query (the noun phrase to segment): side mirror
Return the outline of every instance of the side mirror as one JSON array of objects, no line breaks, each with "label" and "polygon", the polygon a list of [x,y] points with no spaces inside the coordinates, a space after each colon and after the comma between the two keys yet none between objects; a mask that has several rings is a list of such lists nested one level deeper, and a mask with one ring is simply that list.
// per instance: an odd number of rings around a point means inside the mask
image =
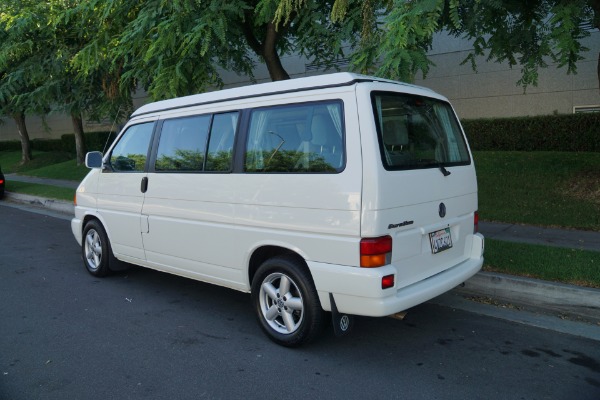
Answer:
[{"label": "side mirror", "polygon": [[101,152],[95,151],[93,152],[89,152],[86,154],[85,163],[86,167],[91,168],[102,168],[103,166],[103,155]]}]

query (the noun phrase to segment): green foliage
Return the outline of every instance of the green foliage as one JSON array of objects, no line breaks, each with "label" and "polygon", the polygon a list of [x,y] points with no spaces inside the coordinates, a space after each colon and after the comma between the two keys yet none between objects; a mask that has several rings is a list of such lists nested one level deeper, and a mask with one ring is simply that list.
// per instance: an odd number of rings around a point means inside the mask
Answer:
[{"label": "green foliage", "polygon": [[5,151],[14,151],[21,150],[21,145],[20,141],[14,140],[10,140],[8,141],[0,141],[0,152]]},{"label": "green foliage", "polygon": [[[583,26],[590,25],[600,29],[600,2],[593,0],[543,0],[522,2],[511,0],[427,0],[407,1],[403,0],[355,2],[351,0],[336,0],[331,11],[331,20],[346,24],[362,24],[361,41],[351,43],[356,51],[352,54],[353,69],[362,72],[373,72],[377,75],[393,79],[412,81],[417,73],[427,74],[432,64],[427,57],[434,33],[444,31],[458,38],[470,39],[473,43],[473,49],[462,62],[470,64],[476,70],[478,57],[484,57],[489,62],[506,62],[512,67],[517,66],[521,67],[521,77],[517,83],[525,88],[530,85],[537,85],[538,69],[548,67],[547,61],[551,60],[561,67],[566,67],[568,73],[576,73],[576,64],[581,58],[581,52],[588,50],[581,45],[581,40],[590,34]],[[351,12],[362,7],[362,15]],[[369,14],[375,18],[365,17]]]},{"label": "green foliage", "polygon": [[582,26],[593,23],[595,14],[600,14],[600,5],[591,0],[575,0],[571,1],[553,0],[542,0],[534,2],[520,2],[508,0],[473,0],[460,2],[458,12],[462,21],[462,26],[454,26],[451,30],[454,35],[465,37],[474,41],[474,49],[462,63],[469,62],[476,68],[475,56],[485,56],[487,61],[507,62],[511,67],[519,65],[521,69],[521,78],[517,83],[525,88],[529,85],[537,85],[538,69],[547,67],[547,59],[554,61],[561,67],[566,66],[568,74],[576,72],[576,62],[581,59],[580,52],[588,50],[581,45],[581,39],[590,35]]},{"label": "green foliage", "polygon": [[75,189],[72,189],[54,186],[30,183],[12,181],[8,180],[6,184],[6,191],[22,193],[36,196],[67,201],[73,201],[75,193]]},{"label": "green foliage", "polygon": [[[60,139],[33,139],[31,142],[33,150],[48,152],[57,151],[72,154],[76,153],[75,147],[74,134],[63,134]],[[91,132],[85,133],[85,140],[89,151],[104,151],[114,140],[116,136],[116,133],[106,132]],[[19,141],[0,141],[0,151],[13,151],[18,150],[22,147]]]},{"label": "green foliage", "polygon": [[[359,23],[335,23],[330,16],[334,3],[315,0],[238,0],[227,2],[215,0],[200,1],[188,0],[138,0],[125,2],[116,0],[102,1],[96,0],[79,3],[62,18],[68,22],[78,19],[91,23],[95,29],[94,34],[72,59],[72,66],[83,75],[91,75],[104,65],[108,65],[120,92],[125,94],[137,85],[143,86],[155,100],[197,93],[222,84],[221,70],[248,76],[252,81],[257,56],[268,65],[274,80],[288,75],[281,67],[279,57],[294,52],[304,55],[314,62],[333,68],[336,61],[344,56],[344,45],[357,43],[357,34],[363,26]],[[359,13],[352,11],[344,14],[353,18],[363,18],[358,6]],[[349,8],[361,3],[356,0],[347,3]],[[89,28],[82,26],[80,34]]]},{"label": "green foliage", "polygon": [[600,113],[584,113],[580,114],[527,117],[463,120],[461,122],[469,140],[470,145],[473,150],[488,151],[575,151],[600,152]]},{"label": "green foliage", "polygon": [[568,152],[546,152],[474,151],[474,159],[477,172],[480,217],[485,220],[548,226],[555,226],[594,230],[600,230],[600,153]]},{"label": "green foliage", "polygon": [[287,150],[275,150],[273,151],[248,151],[246,154],[246,166],[245,170],[248,172],[289,173],[322,172],[335,172],[336,170],[320,155],[313,152],[307,155],[303,151]]},{"label": "green foliage", "polygon": [[157,160],[155,166],[157,171],[202,171],[204,160],[204,153],[198,151],[179,149],[177,149],[174,156],[169,156],[165,154],[161,155]]},{"label": "green foliage", "polygon": [[26,163],[22,163],[20,157],[20,151],[0,151],[0,164],[4,173],[24,173],[29,174],[29,171],[35,170],[59,163],[61,163],[73,159],[70,154],[63,152],[42,152],[34,150],[33,153],[34,158]]},{"label": "green foliage", "polygon": [[[77,165],[76,160],[70,158],[65,161],[60,162],[60,158],[56,157],[55,163],[35,168],[28,169],[27,171],[20,171],[29,176],[33,176],[45,178],[77,181],[81,181],[87,174],[90,170],[84,165]],[[64,154],[62,153],[44,153],[44,158],[49,154]]]},{"label": "green foliage", "polygon": [[130,0],[15,0],[0,2],[0,114],[62,112],[76,116],[84,113],[94,119],[128,115],[132,107],[131,94],[136,88],[144,87],[155,100],[201,92],[223,84],[223,72],[245,75],[254,80],[253,71],[258,61],[267,64],[272,79],[286,79],[288,75],[281,65],[281,56],[293,53],[305,56],[311,63],[334,69],[340,59],[351,57],[353,70],[410,82],[418,72],[426,76],[432,64],[427,55],[434,33],[443,31],[473,41],[473,51],[464,59],[476,69],[478,57],[520,66],[522,74],[518,83],[525,87],[537,83],[538,70],[547,66],[548,59],[573,74],[585,48],[580,43],[590,33],[582,27],[590,24],[600,28],[600,3],[596,0],[541,0],[522,2],[511,0],[245,0]]},{"label": "green foliage", "polygon": [[600,252],[560,248],[547,246],[505,242],[486,238],[485,261],[484,270],[511,274],[590,287],[600,288]]}]

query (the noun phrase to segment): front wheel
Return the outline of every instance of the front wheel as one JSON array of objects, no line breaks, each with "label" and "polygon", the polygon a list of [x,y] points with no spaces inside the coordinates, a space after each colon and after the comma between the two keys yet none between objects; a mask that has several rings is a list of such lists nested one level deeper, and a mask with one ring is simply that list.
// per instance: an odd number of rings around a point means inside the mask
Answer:
[{"label": "front wheel", "polygon": [[322,328],[324,319],[314,284],[306,266],[292,257],[282,256],[267,260],[260,266],[252,282],[252,300],[261,328],[271,340],[283,346],[294,347],[310,341],[316,337]]},{"label": "front wheel", "polygon": [[82,254],[85,266],[89,273],[97,277],[102,277],[108,275],[110,272],[109,262],[112,254],[111,252],[110,245],[106,232],[100,223],[95,220],[90,220],[85,226],[83,232]]}]

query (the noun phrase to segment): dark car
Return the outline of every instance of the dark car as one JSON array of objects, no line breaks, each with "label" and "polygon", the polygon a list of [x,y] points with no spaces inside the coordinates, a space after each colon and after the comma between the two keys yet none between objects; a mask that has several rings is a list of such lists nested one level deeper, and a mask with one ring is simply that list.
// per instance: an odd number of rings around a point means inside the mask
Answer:
[{"label": "dark car", "polygon": [[0,168],[0,198],[1,200],[4,196],[5,186],[5,178],[3,172],[2,174],[1,165]]}]

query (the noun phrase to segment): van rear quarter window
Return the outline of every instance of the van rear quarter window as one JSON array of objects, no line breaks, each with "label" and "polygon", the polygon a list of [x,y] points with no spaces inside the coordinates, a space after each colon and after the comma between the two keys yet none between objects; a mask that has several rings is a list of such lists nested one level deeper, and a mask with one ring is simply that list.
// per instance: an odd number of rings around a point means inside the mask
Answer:
[{"label": "van rear quarter window", "polygon": [[383,92],[373,92],[371,96],[383,166],[389,170],[428,168],[447,166],[469,165],[470,159],[465,139],[450,105],[446,102],[431,98],[407,94]]},{"label": "van rear quarter window", "polygon": [[344,145],[343,107],[340,101],[324,102],[270,107],[253,110],[251,114],[249,128],[245,159],[245,172],[280,173],[334,173],[342,171],[345,162]]}]

